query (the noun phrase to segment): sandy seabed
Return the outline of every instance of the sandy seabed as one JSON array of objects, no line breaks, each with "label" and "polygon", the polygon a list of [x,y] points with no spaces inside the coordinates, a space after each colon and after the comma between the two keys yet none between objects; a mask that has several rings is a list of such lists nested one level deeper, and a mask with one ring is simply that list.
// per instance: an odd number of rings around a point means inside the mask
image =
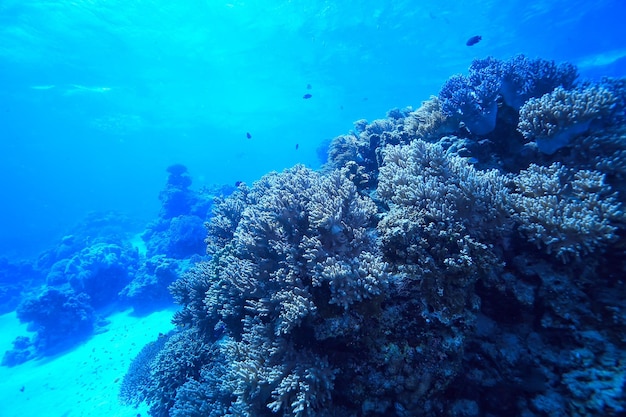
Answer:
[{"label": "sandy seabed", "polygon": [[[109,322],[103,333],[95,335],[71,351],[49,358],[33,360],[11,368],[0,366],[0,417],[44,416],[49,417],[147,417],[147,407],[143,404],[137,408],[121,404],[118,397],[120,384],[130,363],[145,344],[156,339],[160,333],[165,333],[173,328],[171,321],[173,310],[167,310],[140,317],[134,316],[130,310],[111,315],[107,318]],[[27,335],[26,325],[19,323],[14,312],[0,316],[0,355],[12,348],[12,341],[18,336]]]}]

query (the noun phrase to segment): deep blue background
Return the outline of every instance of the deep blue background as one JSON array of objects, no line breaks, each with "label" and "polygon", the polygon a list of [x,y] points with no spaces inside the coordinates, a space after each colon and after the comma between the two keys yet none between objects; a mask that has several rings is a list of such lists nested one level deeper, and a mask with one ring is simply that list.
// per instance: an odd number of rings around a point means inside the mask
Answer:
[{"label": "deep blue background", "polygon": [[[584,76],[626,76],[626,36],[622,25],[626,10],[624,0],[478,1],[248,1],[181,1],[133,0],[52,1],[13,0],[0,2],[0,241],[0,255],[32,255],[51,244],[89,211],[115,209],[147,222],[159,211],[158,193],[166,181],[165,167],[177,162],[188,166],[196,186],[255,180],[270,170],[279,170],[297,163],[320,166],[315,149],[324,141],[349,130],[354,120],[381,118],[390,107],[415,106],[436,93],[450,75],[465,71],[472,59],[490,55],[503,59],[519,54],[576,63]],[[484,39],[472,48],[464,45],[468,37],[479,33]],[[301,97],[307,92],[314,96],[307,101]]]}]

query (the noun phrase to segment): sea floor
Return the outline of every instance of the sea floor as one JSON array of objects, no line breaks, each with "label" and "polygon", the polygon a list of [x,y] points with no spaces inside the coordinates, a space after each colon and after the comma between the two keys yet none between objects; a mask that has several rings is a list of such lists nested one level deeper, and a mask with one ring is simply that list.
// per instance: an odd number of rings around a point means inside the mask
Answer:
[{"label": "sea floor", "polygon": [[[146,343],[156,339],[160,333],[165,333],[173,328],[171,321],[173,310],[167,310],[140,317],[135,316],[130,310],[109,316],[105,332],[96,335],[73,350],[54,357],[30,361],[11,368],[0,366],[0,416],[5,417],[44,416],[50,417],[147,417],[147,407],[143,404],[137,408],[120,404],[118,397],[120,384],[131,361]],[[12,348],[11,342],[18,336],[27,334],[26,325],[19,323],[14,312],[0,316],[0,355]]]}]

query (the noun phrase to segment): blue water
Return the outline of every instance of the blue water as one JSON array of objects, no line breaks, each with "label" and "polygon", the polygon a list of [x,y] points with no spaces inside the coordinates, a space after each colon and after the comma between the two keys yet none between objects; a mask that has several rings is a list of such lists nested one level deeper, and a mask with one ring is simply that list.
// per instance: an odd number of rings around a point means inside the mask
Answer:
[{"label": "blue water", "polygon": [[[158,193],[167,178],[164,168],[176,162],[187,166],[196,186],[254,181],[267,172],[302,163],[315,168],[321,165],[316,149],[325,141],[350,129],[354,120],[381,118],[390,107],[417,106],[436,92],[451,74],[465,72],[472,59],[490,56],[505,59],[518,53],[577,64],[583,76],[626,74],[626,36],[623,31],[624,2],[616,0],[509,1],[422,2],[230,1],[51,1],[13,0],[0,3],[0,186],[3,203],[0,207],[0,253],[31,257],[60,238],[89,211],[117,210],[145,222],[159,211]],[[467,48],[465,40],[479,33],[483,41]]]},{"label": "blue water", "polygon": [[[316,1],[0,0],[0,360],[4,377],[0,398],[11,398],[11,408],[0,401],[0,417],[47,406],[49,396],[58,398],[46,416],[147,415],[131,407],[142,400],[155,417],[244,407],[251,415],[546,416],[625,415],[626,243],[624,135],[626,76],[626,4],[623,0],[483,1]],[[552,116],[576,113],[566,100],[587,100],[587,109],[546,135]],[[527,69],[550,68],[550,61],[572,63],[579,71],[577,85],[564,66],[537,76]],[[325,164],[330,141],[337,136],[328,166],[345,168],[342,174],[319,175],[297,164],[317,170]],[[407,111],[438,94],[441,106],[414,113]],[[53,369],[76,360],[66,378]],[[269,172],[290,169],[282,174],[252,185]],[[177,332],[167,333],[172,309]],[[102,384],[98,369],[113,370]],[[544,112],[532,121],[533,105]],[[234,196],[218,205],[213,197]]]}]

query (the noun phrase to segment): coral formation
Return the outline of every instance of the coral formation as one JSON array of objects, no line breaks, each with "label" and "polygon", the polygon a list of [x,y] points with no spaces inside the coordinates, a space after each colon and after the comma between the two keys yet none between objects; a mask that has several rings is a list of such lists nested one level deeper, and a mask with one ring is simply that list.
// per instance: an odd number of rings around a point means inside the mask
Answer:
[{"label": "coral formation", "polygon": [[519,229],[530,241],[545,249],[547,253],[565,261],[572,257],[578,257],[588,254],[610,242],[617,239],[618,225],[626,220],[619,203],[609,186],[605,183],[603,175],[595,171],[583,170],[574,171],[554,162],[549,168],[533,164],[514,177],[515,191],[510,197],[519,223]]},{"label": "coral formation", "polygon": [[611,91],[600,86],[590,86],[582,89],[566,90],[560,87],[538,99],[530,99],[521,107],[520,112],[519,130],[528,141],[534,139],[540,151],[547,154],[552,154],[561,148],[568,145],[572,138],[588,131],[592,122],[597,119],[611,115],[616,100]]},{"label": "coral formation", "polygon": [[157,340],[150,342],[144,346],[134,359],[129,368],[129,372],[126,373],[120,386],[120,392],[119,396],[122,403],[136,406],[140,404],[146,394],[147,396],[147,390],[150,385],[151,369],[151,364],[158,354],[163,350],[165,343],[169,340],[171,333],[169,334],[160,334]]},{"label": "coral formation", "polygon": [[45,278],[39,269],[30,263],[23,261],[15,262],[5,258],[0,258],[0,315],[12,311],[19,305],[22,292],[28,289],[41,285]]},{"label": "coral formation", "polygon": [[167,287],[179,276],[189,269],[192,264],[202,259],[206,254],[205,238],[206,234],[206,222],[211,215],[210,211],[214,200],[232,193],[234,188],[227,186],[216,188],[203,188],[197,191],[189,188],[193,182],[185,166],[178,164],[167,167],[168,177],[164,190],[159,194],[162,205],[159,217],[147,225],[140,237],[145,245],[145,259],[132,280],[121,292],[121,296],[137,310],[148,311],[173,302]]},{"label": "coral formation", "polygon": [[501,84],[499,90],[506,104],[519,111],[525,102],[534,97],[540,97],[551,92],[557,87],[568,89],[573,87],[578,76],[578,72],[575,66],[569,63],[556,64],[556,62],[539,59],[531,59],[523,55],[517,55],[501,63]]},{"label": "coral formation", "polygon": [[[154,416],[473,416],[503,415],[546,416],[622,415],[626,410],[625,374],[619,364],[625,360],[625,271],[624,160],[625,83],[622,79],[576,84],[577,70],[574,66],[517,56],[505,62],[492,58],[474,61],[467,76],[454,76],[419,109],[392,109],[385,119],[355,122],[353,131],[332,140],[326,165],[320,174],[301,166],[266,175],[252,186],[240,184],[233,194],[216,202],[206,238],[208,256],[170,285],[171,294],[180,307],[173,319],[179,330],[165,343],[140,356],[128,375],[139,396],[130,399],[147,401]],[[172,171],[173,201],[189,201],[181,196],[189,184],[181,167]],[[162,257],[152,265],[170,278],[176,269]],[[566,144],[549,149],[540,138],[551,140],[566,133]],[[184,214],[165,209],[167,222]]]},{"label": "coral formation", "polygon": [[190,189],[192,181],[185,166],[178,164],[167,167],[168,177],[165,188],[159,195],[162,205],[159,219],[149,224],[141,238],[146,242],[147,256],[151,257],[155,255],[163,254],[176,259],[182,259],[197,255],[203,255],[205,251],[203,240],[204,236],[204,225],[210,212],[214,196],[229,192],[222,190],[207,190],[195,191]]},{"label": "coral formation", "polygon": [[[232,186],[196,191],[190,190],[191,180],[184,165],[174,165],[168,168],[169,177],[165,189],[160,195],[163,205],[160,218],[148,225],[142,236],[146,242],[139,243],[138,235],[134,235],[136,224],[118,213],[90,214],[60,240],[59,244],[41,254],[36,262],[16,265],[0,262],[0,294],[8,305],[17,303],[18,295],[26,299],[18,308],[18,319],[29,323],[30,329],[35,332],[33,338],[17,337],[14,348],[5,354],[5,364],[15,364],[35,357],[48,355],[69,348],[91,335],[100,319],[116,309],[131,306],[138,312],[143,313],[170,306],[173,300],[167,287],[194,263],[201,259],[205,253],[204,238],[206,231],[204,223],[208,218],[213,197],[230,193]],[[23,278],[17,286],[17,277]]]},{"label": "coral formation", "polygon": [[17,309],[17,316],[22,322],[31,322],[31,328],[37,332],[31,343],[39,353],[44,352],[49,353],[73,344],[72,340],[81,340],[90,335],[96,324],[97,318],[88,295],[84,293],[77,293],[70,289],[61,290],[54,288],[47,288],[43,293],[36,297],[25,300]]},{"label": "coral formation", "polygon": [[[100,308],[110,304],[116,300],[119,292],[131,282],[138,265],[138,253],[129,245],[99,243],[82,250],[66,262],[62,262],[63,267],[62,276],[52,273],[48,275],[48,282],[57,286],[69,285],[77,294],[84,293],[89,297],[91,304],[94,308]],[[53,272],[57,270],[53,266]]]},{"label": "coral formation", "polygon": [[504,103],[518,111],[522,104],[532,97],[539,97],[550,92],[556,87],[571,88],[578,75],[575,67],[570,64],[562,64],[558,65],[553,62],[538,59],[534,60],[528,58],[523,55],[518,55],[505,62],[490,57],[473,61],[469,69],[469,75],[455,75],[445,82],[439,94],[444,113],[462,123],[474,135],[486,135],[495,129],[499,109]]}]

